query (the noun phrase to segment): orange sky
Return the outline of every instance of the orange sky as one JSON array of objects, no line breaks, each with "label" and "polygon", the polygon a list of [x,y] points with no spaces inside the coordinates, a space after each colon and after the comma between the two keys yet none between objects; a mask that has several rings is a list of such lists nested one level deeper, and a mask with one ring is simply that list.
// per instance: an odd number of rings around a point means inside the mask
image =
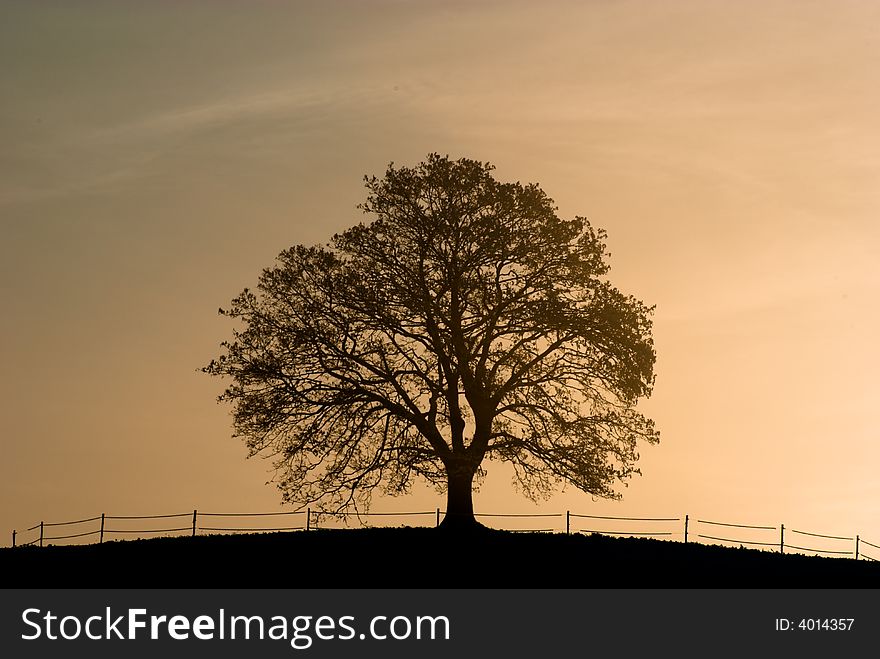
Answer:
[{"label": "orange sky", "polygon": [[[658,422],[662,444],[644,448],[641,469],[618,503],[598,502],[571,490],[536,508],[512,490],[506,468],[494,466],[476,504],[483,511],[571,511],[618,515],[694,516],[863,537],[880,545],[877,429],[880,212],[880,4],[873,2],[406,2],[16,2],[6,4],[0,30],[0,280],[2,287],[0,410],[4,448],[0,471],[0,533],[46,521],[107,514],[278,509],[278,493],[266,483],[268,463],[244,460],[245,448],[231,438],[229,411],[213,402],[221,384],[197,372],[231,330],[216,312],[290,244],[319,242],[360,220],[363,174],[381,174],[389,161],[413,165],[433,151],[494,162],[498,178],[539,182],[565,215],[584,214],[609,233],[613,281],[622,289],[656,306],[657,386],[645,409]],[[434,508],[442,498],[417,490],[411,499],[376,502],[379,510]]]}]

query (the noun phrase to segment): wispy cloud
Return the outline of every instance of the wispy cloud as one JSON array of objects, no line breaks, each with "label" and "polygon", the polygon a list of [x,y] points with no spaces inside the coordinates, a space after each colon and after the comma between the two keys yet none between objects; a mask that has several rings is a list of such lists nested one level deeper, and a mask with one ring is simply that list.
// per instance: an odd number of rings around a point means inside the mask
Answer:
[{"label": "wispy cloud", "polygon": [[[36,143],[22,144],[14,152],[7,152],[1,167],[7,171],[0,186],[0,204],[23,203],[84,192],[90,192],[136,180],[156,162],[168,154],[204,147],[207,137],[214,137],[213,149],[241,149],[240,137],[225,135],[222,131],[235,128],[272,137],[273,141],[284,143],[285,135],[312,130],[332,117],[362,112],[372,104],[370,90],[366,88],[297,88],[280,85],[274,89],[252,90],[182,104],[139,116],[122,116],[115,123],[72,131]],[[43,173],[39,178],[22,174],[26,171]]]}]

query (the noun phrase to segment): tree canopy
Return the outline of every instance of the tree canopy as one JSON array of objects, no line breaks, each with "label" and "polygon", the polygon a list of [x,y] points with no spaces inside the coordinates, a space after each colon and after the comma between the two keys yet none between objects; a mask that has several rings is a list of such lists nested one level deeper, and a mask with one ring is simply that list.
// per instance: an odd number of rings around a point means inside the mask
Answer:
[{"label": "tree canopy", "polygon": [[366,503],[375,487],[389,494],[406,493],[416,475],[447,491],[446,526],[473,522],[472,489],[486,459],[511,462],[522,491],[531,498],[544,496],[564,482],[598,497],[618,498],[614,485],[636,472],[638,441],[658,442],[654,423],[636,410],[637,401],[652,394],[655,358],[650,307],[610,285],[604,232],[581,217],[561,219],[554,204],[538,185],[496,181],[491,164],[432,155],[415,167],[389,166],[383,178],[365,177],[368,196],[360,207],[371,219],[334,236],[325,246],[294,246],[280,253],[274,266],[263,271],[255,290],[244,290],[222,314],[240,322],[231,339],[204,371],[232,380],[221,399],[233,404],[235,432],[246,441],[250,453],[274,456],[277,482],[285,501],[331,512]]}]

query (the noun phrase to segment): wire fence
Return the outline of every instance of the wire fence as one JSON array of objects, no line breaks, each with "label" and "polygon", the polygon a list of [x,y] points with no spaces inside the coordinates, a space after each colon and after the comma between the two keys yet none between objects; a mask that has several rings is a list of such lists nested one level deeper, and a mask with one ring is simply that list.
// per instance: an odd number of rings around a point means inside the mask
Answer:
[{"label": "wire fence", "polygon": [[[475,517],[503,523],[492,527],[519,533],[564,533],[595,534],[617,537],[651,538],[757,548],[785,553],[795,553],[873,561],[880,561],[880,546],[858,536],[825,534],[770,525],[757,525],[684,517],[630,517],[566,513],[475,513]],[[411,526],[440,526],[445,511],[438,508],[428,511],[367,512],[363,511],[328,513],[307,510],[260,512],[190,512],[154,515],[102,515],[62,522],[42,522],[21,531],[12,530],[12,547],[47,546],[62,541],[66,544],[99,544],[109,540],[122,540],[136,534],[140,537],[187,535],[196,536],[200,532],[229,534],[242,533],[311,531],[350,528],[349,520],[355,518],[359,526],[370,526],[371,518],[391,519],[404,522]],[[248,520],[284,517],[290,523],[267,525]],[[163,521],[187,519],[185,526]],[[163,520],[158,525],[143,520]],[[874,556],[864,552],[865,546],[869,547]],[[83,529],[88,523],[97,528]],[[429,524],[423,523],[426,517],[432,518]],[[793,535],[795,544],[788,541]],[[131,528],[136,523],[142,528]]]}]

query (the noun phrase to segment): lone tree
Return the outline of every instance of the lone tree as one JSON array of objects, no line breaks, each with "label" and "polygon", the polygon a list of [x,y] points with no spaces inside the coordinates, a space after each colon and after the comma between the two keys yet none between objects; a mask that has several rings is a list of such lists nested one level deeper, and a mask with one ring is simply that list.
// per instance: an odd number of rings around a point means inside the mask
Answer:
[{"label": "lone tree", "polygon": [[491,164],[431,155],[415,168],[389,166],[383,178],[365,177],[368,199],[359,207],[373,219],[334,236],[325,246],[295,246],[280,253],[276,266],[263,271],[256,291],[244,290],[222,314],[240,321],[239,328],[204,372],[233,380],[220,399],[233,403],[236,435],[244,438],[251,453],[274,456],[277,482],[286,503],[313,504],[327,513],[367,504],[374,487],[391,494],[406,493],[416,474],[448,493],[444,527],[474,526],[472,490],[485,458],[512,462],[522,493],[533,499],[548,494],[561,482],[602,498],[619,498],[612,485],[636,472],[637,441],[658,442],[653,422],[635,410],[636,401],[652,393],[654,356],[649,308],[607,282],[605,234],[581,217],[561,220],[551,199],[536,184],[502,183],[493,178]]}]

